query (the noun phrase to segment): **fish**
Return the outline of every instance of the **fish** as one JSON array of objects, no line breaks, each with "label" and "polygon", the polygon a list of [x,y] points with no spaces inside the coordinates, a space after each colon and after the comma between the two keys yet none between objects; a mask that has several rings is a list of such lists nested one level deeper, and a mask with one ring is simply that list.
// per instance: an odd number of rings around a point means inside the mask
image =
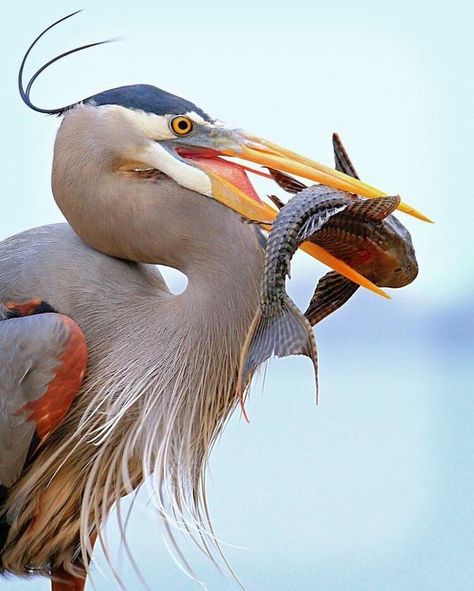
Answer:
[{"label": "fish", "polygon": [[[313,239],[333,217],[344,212],[350,216],[363,219],[383,219],[397,208],[400,202],[400,196],[388,196],[375,199],[366,199],[322,185],[315,185],[301,189],[280,211],[272,224],[266,245],[263,276],[259,304],[242,348],[237,386],[237,394],[240,399],[245,418],[247,418],[243,404],[243,392],[251,376],[257,367],[273,355],[280,357],[295,355],[304,355],[312,360],[315,378],[316,400],[318,400],[318,371],[317,348],[310,320],[302,313],[288,295],[285,288],[286,277],[290,275],[291,260],[298,247],[304,242]],[[292,182],[295,189],[296,180],[285,175],[280,177],[287,185]]]},{"label": "fish", "polygon": [[[406,228],[395,216],[382,211],[366,217],[355,216],[350,211],[344,211],[331,218],[310,240],[348,264],[379,287],[399,288],[404,287],[414,281],[418,273],[418,263],[410,234]],[[348,301],[360,286],[332,270],[319,280],[305,315],[313,327]],[[359,177],[338,134],[332,136],[336,169],[355,178]],[[270,170],[272,175],[277,183],[287,192],[296,193],[306,188],[303,183],[278,171]],[[270,197],[278,208],[282,208],[284,204],[274,196]]]}]

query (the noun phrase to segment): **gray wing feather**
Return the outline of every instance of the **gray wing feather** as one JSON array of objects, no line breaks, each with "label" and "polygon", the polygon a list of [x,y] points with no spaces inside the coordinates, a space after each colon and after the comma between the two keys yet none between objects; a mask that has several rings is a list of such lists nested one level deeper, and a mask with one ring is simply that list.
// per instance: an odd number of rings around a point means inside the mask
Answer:
[{"label": "gray wing feather", "polygon": [[50,383],[54,378],[60,363],[61,355],[66,348],[69,336],[67,328],[58,314],[42,314],[33,316],[4,320],[0,322],[0,485],[10,487],[18,477],[23,467],[35,430],[35,424],[19,411],[25,404],[39,399],[47,390]]}]

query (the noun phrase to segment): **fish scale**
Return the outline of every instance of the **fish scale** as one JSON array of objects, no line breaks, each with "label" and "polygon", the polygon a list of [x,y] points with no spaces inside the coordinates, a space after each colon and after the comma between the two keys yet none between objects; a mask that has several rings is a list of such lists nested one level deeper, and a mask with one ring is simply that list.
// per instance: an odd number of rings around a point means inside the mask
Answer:
[{"label": "fish scale", "polygon": [[289,273],[291,259],[302,241],[299,237],[302,229],[307,221],[313,218],[328,218],[347,204],[347,199],[344,193],[320,186],[315,186],[302,191],[283,208],[272,226],[272,230],[268,239],[266,253],[264,272],[264,279],[262,283],[261,306],[269,313],[271,306],[285,293],[285,283],[286,277]]}]

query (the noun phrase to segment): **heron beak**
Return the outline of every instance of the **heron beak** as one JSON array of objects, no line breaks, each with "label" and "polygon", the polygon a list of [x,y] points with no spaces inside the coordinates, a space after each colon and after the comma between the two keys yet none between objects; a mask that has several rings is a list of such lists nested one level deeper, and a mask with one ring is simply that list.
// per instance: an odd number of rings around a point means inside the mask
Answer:
[{"label": "heron beak", "polygon": [[[284,172],[296,175],[340,190],[349,192],[369,198],[387,196],[387,193],[357,179],[277,145],[271,142],[261,138],[237,132],[237,137],[241,141],[237,141],[237,147],[233,149],[223,149],[221,153],[227,156],[236,157]],[[397,209],[423,221],[433,223],[429,218],[408,204],[401,202]]]}]

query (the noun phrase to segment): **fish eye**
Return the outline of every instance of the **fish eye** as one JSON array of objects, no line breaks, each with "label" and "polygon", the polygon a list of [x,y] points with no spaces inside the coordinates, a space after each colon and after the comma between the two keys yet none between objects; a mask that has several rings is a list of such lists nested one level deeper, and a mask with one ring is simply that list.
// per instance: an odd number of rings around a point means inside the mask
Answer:
[{"label": "fish eye", "polygon": [[189,118],[185,116],[176,116],[171,120],[170,125],[171,129],[176,135],[181,136],[189,135],[193,130],[193,121]]},{"label": "fish eye", "polygon": [[402,272],[402,268],[398,267],[399,268],[395,268],[394,271],[395,274],[400,274]]}]

